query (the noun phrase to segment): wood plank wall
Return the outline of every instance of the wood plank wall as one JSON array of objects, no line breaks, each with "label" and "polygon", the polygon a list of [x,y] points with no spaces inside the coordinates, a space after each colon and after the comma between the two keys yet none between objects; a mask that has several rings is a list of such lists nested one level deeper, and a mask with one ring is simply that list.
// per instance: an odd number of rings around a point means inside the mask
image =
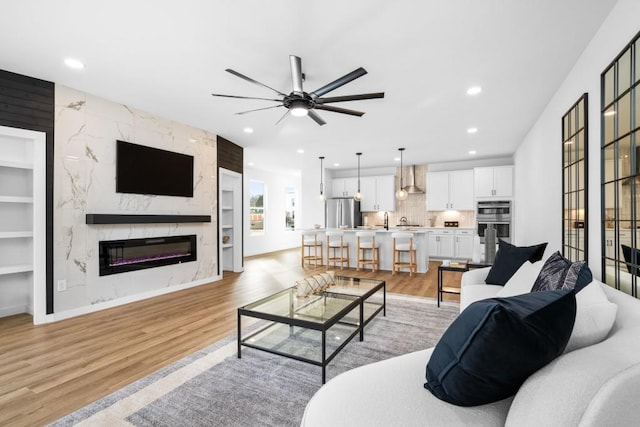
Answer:
[{"label": "wood plank wall", "polygon": [[233,171],[242,174],[243,172],[243,148],[224,138],[217,135],[217,155],[218,167]]},{"label": "wood plank wall", "polygon": [[54,83],[0,70],[0,125],[17,128],[46,132],[46,252],[46,311],[49,315],[54,312],[53,301],[53,201],[54,163],[54,117],[55,87]]}]

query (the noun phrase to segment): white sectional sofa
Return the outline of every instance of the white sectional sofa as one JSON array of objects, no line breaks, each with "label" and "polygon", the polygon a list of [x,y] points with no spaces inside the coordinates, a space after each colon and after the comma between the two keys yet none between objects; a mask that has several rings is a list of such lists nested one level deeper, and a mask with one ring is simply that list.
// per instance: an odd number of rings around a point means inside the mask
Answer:
[{"label": "white sectional sofa", "polygon": [[[472,407],[460,407],[439,400],[423,387],[425,380],[425,368],[433,349],[422,350],[351,370],[331,380],[317,392],[307,405],[301,425],[305,427],[372,426],[512,426],[516,427],[537,426],[623,426],[640,425],[640,301],[595,280],[591,285],[601,288],[609,301],[617,305],[613,327],[602,342],[566,352],[529,377],[513,397],[490,404]],[[483,284],[489,269],[478,269],[463,274],[461,301],[462,308],[476,300],[495,296],[503,287]],[[593,311],[588,307],[582,307],[583,316]],[[581,309],[578,302],[578,314]]]}]

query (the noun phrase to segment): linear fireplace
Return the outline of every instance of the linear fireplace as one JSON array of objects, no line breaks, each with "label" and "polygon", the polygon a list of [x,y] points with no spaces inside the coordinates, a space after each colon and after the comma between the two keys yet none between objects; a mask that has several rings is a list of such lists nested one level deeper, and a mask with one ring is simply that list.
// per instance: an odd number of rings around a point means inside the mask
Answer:
[{"label": "linear fireplace", "polygon": [[193,261],[197,260],[196,235],[179,236],[105,241],[99,241],[99,275],[101,276],[180,263]]}]

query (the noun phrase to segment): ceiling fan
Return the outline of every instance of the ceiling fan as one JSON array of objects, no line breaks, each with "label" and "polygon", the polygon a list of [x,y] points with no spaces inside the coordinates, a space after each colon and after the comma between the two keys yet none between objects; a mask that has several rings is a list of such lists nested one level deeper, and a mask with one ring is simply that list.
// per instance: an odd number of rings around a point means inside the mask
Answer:
[{"label": "ceiling fan", "polygon": [[282,98],[268,98],[218,94],[212,96],[233,98],[262,100],[278,102],[278,105],[239,112],[235,114],[244,114],[256,111],[282,107],[288,108],[286,112],[275,124],[279,123],[290,113],[294,116],[303,116],[307,115],[319,125],[323,125],[327,123],[319,116],[315,110],[321,110],[357,116],[362,116],[365,112],[332,106],[327,104],[339,102],[380,98],[384,98],[384,92],[369,93],[365,94],[330,97],[321,97],[324,95],[366,74],[366,70],[361,67],[309,93],[303,90],[304,73],[302,73],[301,58],[290,54],[290,61],[293,90],[288,94],[279,91],[231,69],[226,69],[226,71],[240,78],[273,91]]}]

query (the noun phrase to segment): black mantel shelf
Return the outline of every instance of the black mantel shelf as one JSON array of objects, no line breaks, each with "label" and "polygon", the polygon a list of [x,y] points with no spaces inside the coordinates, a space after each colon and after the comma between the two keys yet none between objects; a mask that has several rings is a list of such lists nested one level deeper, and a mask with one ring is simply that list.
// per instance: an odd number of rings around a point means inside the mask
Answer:
[{"label": "black mantel shelf", "polygon": [[141,224],[164,223],[196,223],[211,222],[211,215],[160,215],[116,214],[86,214],[86,224]]}]

